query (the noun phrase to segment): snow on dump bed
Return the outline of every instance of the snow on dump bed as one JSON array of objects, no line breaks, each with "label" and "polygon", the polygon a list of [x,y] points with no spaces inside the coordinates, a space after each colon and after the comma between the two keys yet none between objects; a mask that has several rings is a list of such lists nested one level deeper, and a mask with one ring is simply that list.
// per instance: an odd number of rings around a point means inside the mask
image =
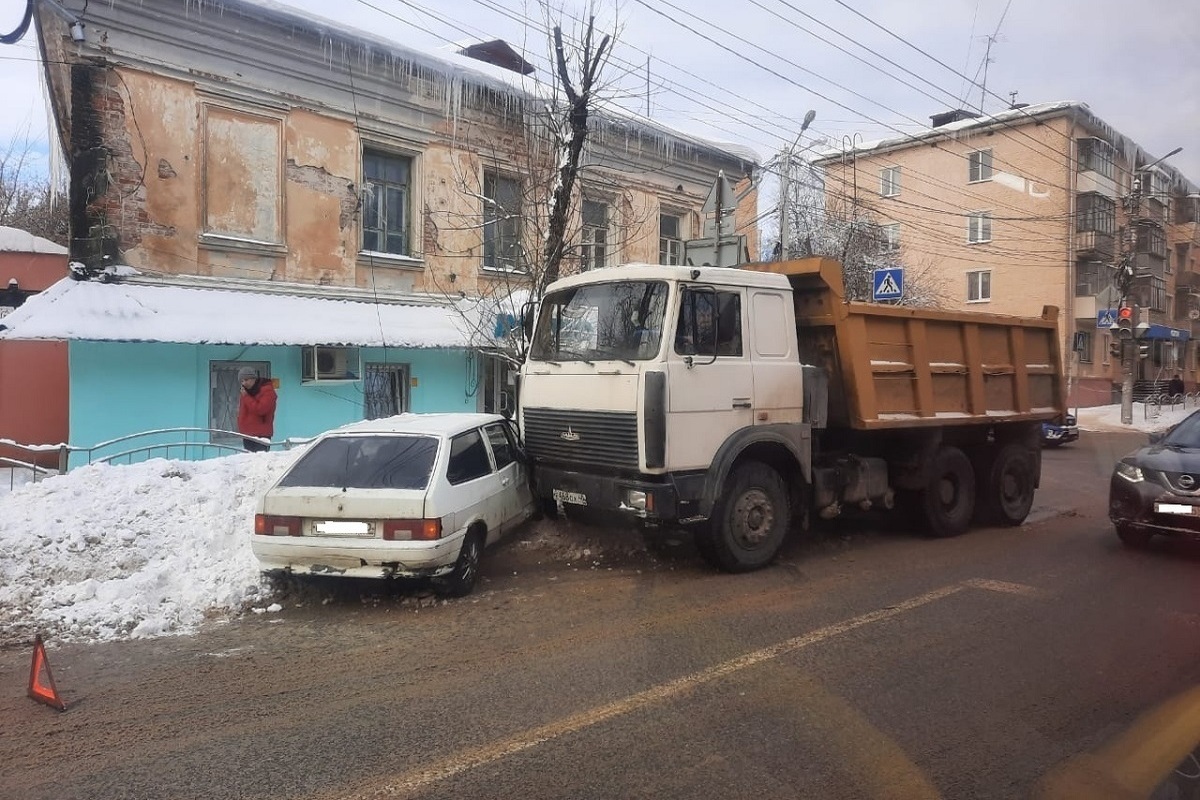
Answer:
[{"label": "snow on dump bed", "polygon": [[100,641],[191,632],[206,616],[235,613],[265,602],[267,591],[249,545],[257,499],[302,451],[242,454],[196,462],[156,459],[129,466],[90,465],[0,494],[0,645],[27,640],[36,632],[58,641]]}]

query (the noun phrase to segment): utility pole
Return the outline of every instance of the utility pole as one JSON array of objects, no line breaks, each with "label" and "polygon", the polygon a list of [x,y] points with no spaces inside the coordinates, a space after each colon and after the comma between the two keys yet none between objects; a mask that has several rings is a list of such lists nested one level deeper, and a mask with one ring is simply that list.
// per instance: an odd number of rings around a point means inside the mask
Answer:
[{"label": "utility pole", "polygon": [[804,117],[800,130],[794,142],[784,154],[783,172],[780,179],[779,222],[780,240],[780,260],[787,260],[789,256],[789,246],[791,234],[790,215],[790,189],[793,152],[803,134],[815,117],[815,110],[809,110]]},{"label": "utility pole", "polygon": [[[1179,153],[1183,147],[1178,147],[1165,155],[1140,168],[1136,164],[1136,154],[1134,158],[1134,174],[1130,194],[1123,199],[1126,212],[1126,225],[1121,235],[1122,254],[1116,277],[1122,308],[1129,307],[1129,297],[1135,275],[1134,259],[1136,252],[1137,227],[1140,214],[1140,204],[1143,191],[1142,183],[1138,173],[1144,173],[1166,159]],[[1121,423],[1127,425],[1132,424],[1133,414],[1134,367],[1138,360],[1139,344],[1133,337],[1121,339],[1122,392],[1121,403]],[[1143,330],[1138,319],[1136,330]]]}]

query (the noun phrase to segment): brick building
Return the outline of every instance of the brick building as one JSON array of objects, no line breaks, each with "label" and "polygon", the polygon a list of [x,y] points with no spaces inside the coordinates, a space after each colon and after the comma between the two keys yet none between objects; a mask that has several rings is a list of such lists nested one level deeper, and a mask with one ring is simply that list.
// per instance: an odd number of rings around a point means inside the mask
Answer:
[{"label": "brick building", "polygon": [[1137,364],[1139,381],[1165,381],[1178,371],[1191,388],[1200,376],[1200,355],[1192,334],[1200,334],[1200,195],[1195,184],[1165,161],[1146,170],[1161,154],[1150,154],[1092,113],[1085,104],[1066,102],[1014,107],[989,117],[959,110],[933,116],[929,131],[823,154],[816,164],[824,170],[827,203],[837,209],[852,205],[873,216],[884,229],[883,247],[899,248],[901,262],[935,277],[952,308],[1036,316],[1046,304],[1060,307],[1064,354],[1071,354],[1072,402],[1087,406],[1112,402],[1113,384],[1120,381],[1120,360],[1110,356],[1111,333],[1097,327],[1097,313],[1118,305],[1121,299],[1113,287],[1117,267],[1126,258],[1136,274],[1129,299],[1142,310],[1151,354]]}]

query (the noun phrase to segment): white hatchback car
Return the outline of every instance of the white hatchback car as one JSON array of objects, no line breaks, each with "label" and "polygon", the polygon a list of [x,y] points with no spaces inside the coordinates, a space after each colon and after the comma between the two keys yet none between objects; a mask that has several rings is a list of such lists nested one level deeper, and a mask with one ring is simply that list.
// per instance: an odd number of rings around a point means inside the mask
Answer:
[{"label": "white hatchback car", "polygon": [[467,595],[474,586],[483,549],[527,519],[535,508],[518,442],[508,422],[497,415],[453,413],[445,414],[407,414],[353,424],[322,434],[260,500],[251,549],[265,571],[375,578],[431,576],[438,591],[453,596]]}]

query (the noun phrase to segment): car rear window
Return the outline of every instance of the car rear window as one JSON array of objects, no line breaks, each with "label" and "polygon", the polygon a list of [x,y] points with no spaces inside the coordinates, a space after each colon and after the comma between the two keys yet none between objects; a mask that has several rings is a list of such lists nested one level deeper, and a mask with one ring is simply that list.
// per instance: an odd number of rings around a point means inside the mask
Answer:
[{"label": "car rear window", "polygon": [[289,470],[280,482],[280,487],[326,487],[372,489],[426,489],[438,450],[438,440],[432,437],[418,436],[335,436],[320,441]]}]

